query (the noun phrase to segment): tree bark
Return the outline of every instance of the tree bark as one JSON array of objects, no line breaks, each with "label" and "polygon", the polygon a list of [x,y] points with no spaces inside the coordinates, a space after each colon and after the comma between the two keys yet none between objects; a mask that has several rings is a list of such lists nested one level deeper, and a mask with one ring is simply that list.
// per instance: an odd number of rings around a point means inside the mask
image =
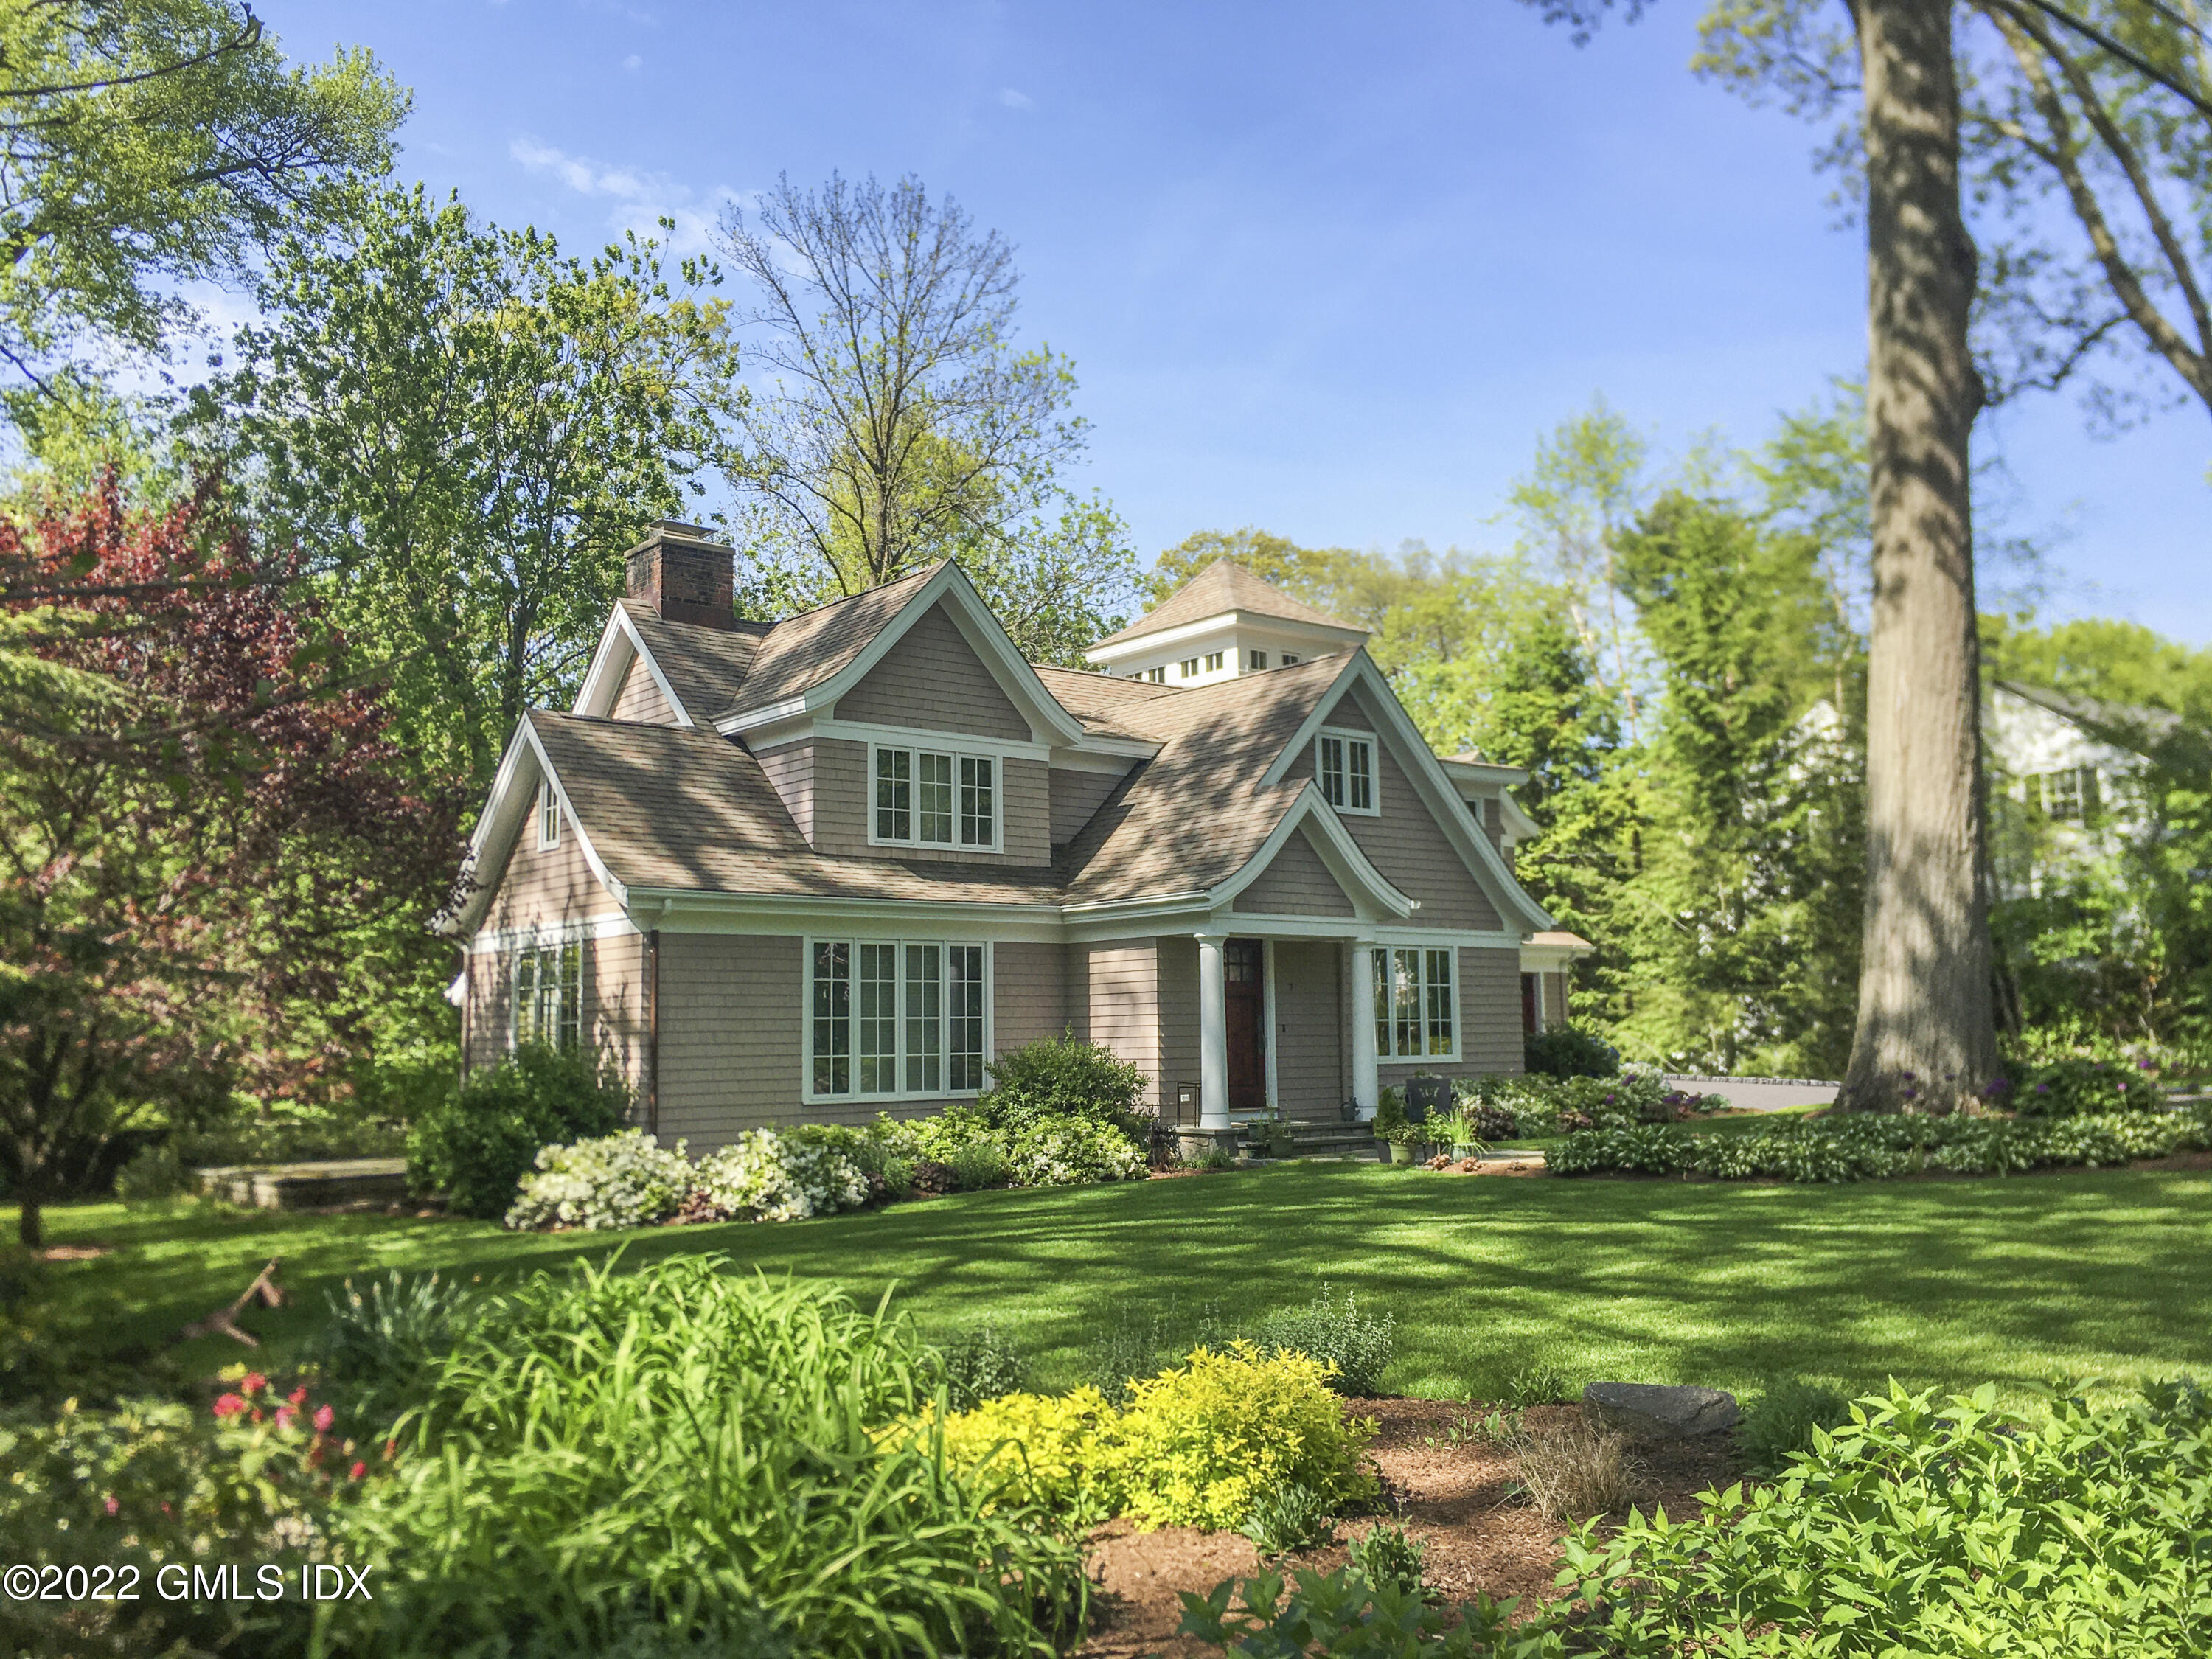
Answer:
[{"label": "tree bark", "polygon": [[1869,386],[1874,591],[1869,671],[1867,884],[1856,1029],[1841,1100],[1853,1110],[1948,1109],[1975,1096],[1996,1071],[1979,730],[1978,651],[1972,561],[1968,438],[1983,396],[1967,342],[1976,256],[1963,222],[1951,0],[1857,0],[1856,14],[1864,84],[1870,354]]}]

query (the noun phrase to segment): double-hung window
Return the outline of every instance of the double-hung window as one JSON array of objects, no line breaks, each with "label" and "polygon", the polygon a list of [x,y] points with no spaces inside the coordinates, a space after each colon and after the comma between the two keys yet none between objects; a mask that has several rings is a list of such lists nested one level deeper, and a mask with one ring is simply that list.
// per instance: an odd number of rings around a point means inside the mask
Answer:
[{"label": "double-hung window", "polygon": [[1382,1060],[1456,1056],[1457,1051],[1452,950],[1389,946],[1373,951],[1376,1054]]},{"label": "double-hung window", "polygon": [[975,1092],[982,1087],[985,1045],[985,949],[981,945],[911,940],[814,940],[810,944],[809,1030],[811,1095],[818,1097],[920,1096]]},{"label": "double-hung window", "polygon": [[574,1052],[582,1041],[582,944],[574,940],[564,943],[525,945],[514,955],[513,1040],[517,1044],[539,1043]]},{"label": "double-hung window", "polygon": [[1340,811],[1371,814],[1379,811],[1376,803],[1375,739],[1369,735],[1326,730],[1316,738],[1316,772],[1325,800]]},{"label": "double-hung window", "polygon": [[874,750],[873,841],[877,843],[994,850],[998,847],[996,758],[921,749],[878,745]]}]

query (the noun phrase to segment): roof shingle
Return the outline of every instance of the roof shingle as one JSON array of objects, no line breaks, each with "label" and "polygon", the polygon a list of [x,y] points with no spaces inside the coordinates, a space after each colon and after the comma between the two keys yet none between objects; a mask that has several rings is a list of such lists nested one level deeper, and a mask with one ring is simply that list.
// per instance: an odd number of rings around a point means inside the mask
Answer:
[{"label": "roof shingle", "polygon": [[1218,558],[1154,609],[1126,629],[1097,642],[1100,647],[1118,644],[1175,627],[1234,611],[1364,634],[1368,631],[1290,596],[1233,561]]}]

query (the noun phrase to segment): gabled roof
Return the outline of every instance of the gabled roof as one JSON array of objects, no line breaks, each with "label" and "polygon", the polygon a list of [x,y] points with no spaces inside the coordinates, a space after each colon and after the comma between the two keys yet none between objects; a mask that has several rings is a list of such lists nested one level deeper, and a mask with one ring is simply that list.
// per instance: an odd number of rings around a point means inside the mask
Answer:
[{"label": "gabled roof", "polygon": [[709,712],[718,715],[738,705],[755,708],[791,700],[831,679],[853,663],[948,562],[940,561],[884,585],[776,623],[767,631],[738,697]]},{"label": "gabled roof", "polygon": [[649,605],[624,599],[617,605],[694,724],[703,724],[726,707],[735,689],[747,677],[769,630],[766,624],[740,623],[732,630],[664,620]]},{"label": "gabled roof", "polygon": [[528,716],[527,726],[608,872],[633,898],[641,892],[716,891],[761,896],[955,900],[1001,904],[1052,903],[1058,896],[1051,872],[984,866],[828,857],[809,848],[756,759],[739,743],[704,731],[591,719],[539,711]]},{"label": "gabled roof", "polygon": [[1280,619],[1365,636],[1368,631],[1290,596],[1233,561],[1222,559],[1214,561],[1152,611],[1123,630],[1097,642],[1093,649],[1116,645],[1170,629],[1230,612]]},{"label": "gabled roof", "polygon": [[1995,680],[1996,687],[2069,721],[2100,741],[2146,756],[2178,734],[2185,724],[2180,715],[2160,708],[2119,704],[2011,680]]},{"label": "gabled roof", "polygon": [[1083,723],[1086,732],[1096,735],[1134,738],[1141,735],[1133,729],[1140,719],[1133,712],[1137,707],[1164,696],[1182,696],[1181,689],[1149,682],[1042,664],[1032,664],[1033,670],[1056,701]]},{"label": "gabled roof", "polygon": [[1161,742],[1161,750],[1111,794],[1069,848],[1069,903],[1102,903],[1134,897],[1212,890],[1237,872],[1256,854],[1297,799],[1301,785],[1264,783],[1265,775],[1341,670],[1341,659],[1322,659],[1263,676],[1232,679],[1132,704],[1121,712],[1134,734]]}]

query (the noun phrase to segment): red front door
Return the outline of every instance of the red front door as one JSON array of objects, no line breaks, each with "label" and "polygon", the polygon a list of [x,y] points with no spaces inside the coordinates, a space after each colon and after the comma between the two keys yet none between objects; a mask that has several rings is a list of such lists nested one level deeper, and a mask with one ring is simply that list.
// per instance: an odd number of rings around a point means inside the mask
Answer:
[{"label": "red front door", "polygon": [[1231,939],[1224,946],[1226,1038],[1230,1109],[1233,1112],[1264,1111],[1268,1104],[1266,1085],[1263,946],[1260,940]]}]

